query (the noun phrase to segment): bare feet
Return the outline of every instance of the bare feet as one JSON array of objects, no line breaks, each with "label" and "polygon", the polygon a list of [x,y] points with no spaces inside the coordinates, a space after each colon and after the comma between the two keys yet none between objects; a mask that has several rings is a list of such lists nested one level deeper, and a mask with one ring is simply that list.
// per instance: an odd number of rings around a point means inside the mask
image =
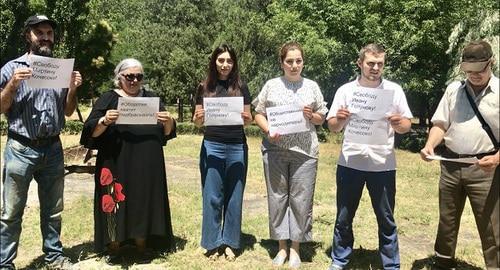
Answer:
[{"label": "bare feet", "polygon": [[115,255],[119,253],[120,246],[120,242],[116,241],[112,242],[111,242],[107,245],[107,249],[108,253]]},{"label": "bare feet", "polygon": [[146,240],[143,238],[136,238],[135,241],[136,247],[138,252],[140,253],[144,253],[146,249]]},{"label": "bare feet", "polygon": [[216,249],[208,250],[203,254],[208,258],[208,259],[213,261],[217,260],[220,255],[218,249],[220,248],[214,248]]}]

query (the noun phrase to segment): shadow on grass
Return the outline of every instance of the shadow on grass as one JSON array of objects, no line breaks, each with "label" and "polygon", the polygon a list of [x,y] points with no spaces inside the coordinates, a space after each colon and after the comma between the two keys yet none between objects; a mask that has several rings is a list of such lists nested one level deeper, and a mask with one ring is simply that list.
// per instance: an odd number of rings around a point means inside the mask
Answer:
[{"label": "shadow on grass", "polygon": [[[93,242],[88,241],[69,248],[63,248],[64,255],[70,258],[73,263],[86,259],[92,255],[89,254],[94,254],[93,250],[94,248]],[[33,260],[29,265],[22,269],[28,270],[35,269],[41,269],[45,267],[44,259],[45,255],[41,255]]]},{"label": "shadow on grass", "polygon": [[175,249],[172,250],[168,253],[173,253],[179,251],[181,251],[185,249],[185,244],[186,246],[187,241],[186,239],[175,236],[174,235]]},{"label": "shadow on grass", "polygon": [[[431,255],[426,258],[415,260],[412,265],[411,270],[431,270],[432,268],[432,264],[434,260],[434,257],[435,256]],[[458,260],[456,269],[459,270],[482,270],[483,268],[472,265],[464,261]]]},{"label": "shadow on grass", "polygon": [[254,246],[256,242],[256,238],[254,235],[248,234],[242,232],[241,235],[241,247],[239,250],[237,255],[239,256],[246,251],[250,251],[254,250]]},{"label": "shadow on grass", "polygon": [[[351,255],[349,263],[345,269],[383,269],[380,259],[379,253],[377,249],[375,250],[365,249],[361,246],[358,248],[353,250],[353,252]],[[325,254],[330,258],[331,256],[332,246],[325,250]]]},{"label": "shadow on grass", "polygon": [[[317,250],[322,248],[322,243],[312,241],[314,242],[309,242],[301,243],[300,246],[300,256],[302,261],[305,262],[312,262],[313,257],[317,254]],[[278,252],[278,241],[276,240],[268,239],[264,239],[260,241],[260,245],[267,250],[268,254],[270,258],[274,258]],[[291,242],[289,240],[288,242],[288,246],[290,246]]]},{"label": "shadow on grass", "polygon": [[[175,247],[165,251],[153,252],[153,255],[146,259],[138,257],[135,247],[126,244],[123,249],[123,258],[121,263],[119,264],[123,270],[135,264],[139,264],[148,263],[155,259],[163,259],[171,253],[184,250],[187,240],[176,236],[174,236]],[[96,254],[94,251],[94,242],[88,241],[69,248],[62,248],[65,256],[69,257],[73,263],[74,263],[93,258],[98,258],[98,260],[102,260],[103,258],[102,254]],[[32,261],[29,265],[22,269],[28,270],[37,269],[45,269],[45,264],[44,259],[45,255],[41,255]]]}]

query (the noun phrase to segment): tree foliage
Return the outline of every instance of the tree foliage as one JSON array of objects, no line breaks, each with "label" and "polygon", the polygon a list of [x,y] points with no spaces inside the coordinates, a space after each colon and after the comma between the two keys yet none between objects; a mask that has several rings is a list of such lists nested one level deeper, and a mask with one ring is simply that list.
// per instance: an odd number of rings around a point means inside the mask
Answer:
[{"label": "tree foliage", "polygon": [[16,56],[25,50],[24,40],[21,35],[24,21],[30,15],[29,0],[0,0],[0,14],[1,18],[0,31],[0,36],[1,40],[0,47],[0,61],[2,66],[14,56]]},{"label": "tree foliage", "polygon": [[458,66],[460,53],[465,43],[473,39],[486,38],[498,49],[499,20],[498,16],[499,2],[491,0],[403,0],[346,1],[340,0],[194,0],[86,0],[82,1],[54,0],[11,1],[1,0],[2,25],[0,31],[4,41],[0,47],[3,62],[20,51],[22,41],[18,36],[24,19],[33,12],[39,11],[54,17],[61,25],[61,36],[57,54],[62,57],[76,57],[77,66],[84,74],[83,96],[91,96],[94,91],[101,92],[111,88],[112,66],[124,58],[135,57],[143,63],[146,75],[146,86],[155,91],[167,102],[187,103],[191,100],[198,82],[206,76],[208,58],[213,48],[223,43],[231,44],[237,51],[242,77],[248,83],[252,96],[256,95],[266,80],[281,74],[278,58],[278,49],[282,43],[293,40],[302,43],[305,53],[305,66],[303,75],[318,82],[327,102],[331,101],[338,87],[357,76],[357,52],[365,44],[375,42],[383,44],[387,51],[386,77],[402,84],[413,112],[424,124],[431,116],[447,84],[452,78],[459,77]]}]

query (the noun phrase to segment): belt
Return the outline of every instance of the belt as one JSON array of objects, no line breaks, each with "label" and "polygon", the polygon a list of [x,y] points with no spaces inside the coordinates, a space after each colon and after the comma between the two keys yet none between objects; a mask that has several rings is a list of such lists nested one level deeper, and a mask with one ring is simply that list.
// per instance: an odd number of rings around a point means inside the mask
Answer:
[{"label": "belt", "polygon": [[43,138],[31,139],[28,138],[13,132],[9,131],[8,133],[8,137],[17,141],[24,145],[26,145],[32,147],[40,147],[52,145],[54,143],[60,140],[59,135],[48,137]]},{"label": "belt", "polygon": [[495,150],[487,153],[471,154],[459,154],[454,152],[447,148],[446,148],[443,154],[443,157],[450,158],[466,158],[475,157],[479,159],[489,155],[493,155],[497,153],[498,151],[499,150]]}]

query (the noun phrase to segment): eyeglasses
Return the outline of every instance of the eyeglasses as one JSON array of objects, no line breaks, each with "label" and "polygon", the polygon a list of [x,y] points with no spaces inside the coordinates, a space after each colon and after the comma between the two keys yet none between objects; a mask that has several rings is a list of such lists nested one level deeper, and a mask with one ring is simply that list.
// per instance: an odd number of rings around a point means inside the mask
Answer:
[{"label": "eyeglasses", "polygon": [[138,73],[136,74],[130,73],[132,74],[121,74],[127,81],[132,82],[135,80],[139,81],[138,82],[142,81],[142,80],[144,76],[142,73]]}]

